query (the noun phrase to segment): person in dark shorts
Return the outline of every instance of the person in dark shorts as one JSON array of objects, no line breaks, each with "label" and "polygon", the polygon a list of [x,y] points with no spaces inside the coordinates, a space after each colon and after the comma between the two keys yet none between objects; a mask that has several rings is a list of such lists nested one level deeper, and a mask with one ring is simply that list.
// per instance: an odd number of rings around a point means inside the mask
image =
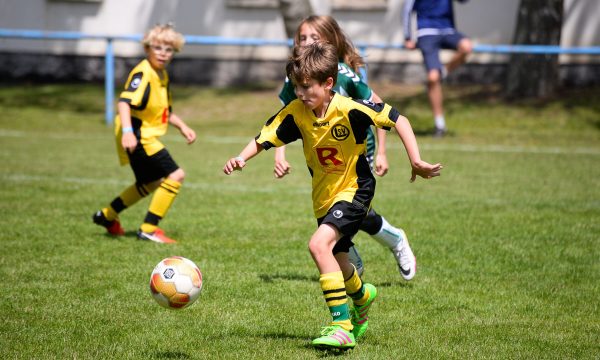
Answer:
[{"label": "person in dark shorts", "polygon": [[[456,30],[454,21],[453,0],[406,0],[403,7],[404,44],[406,49],[411,49],[419,48],[422,53],[427,76],[427,91],[434,118],[434,136],[439,137],[444,136],[447,131],[443,108],[443,100],[442,81],[447,75],[465,62],[467,57],[472,51],[472,44],[470,39]],[[440,49],[457,50],[448,64],[442,65],[439,54]],[[417,24],[417,42],[413,40],[412,32],[411,13],[416,12]],[[457,0],[463,2],[468,0]]]},{"label": "person in dark shorts", "polygon": [[[366,147],[367,129],[372,125],[388,130],[395,127],[408,153],[412,169],[411,182],[418,176],[428,179],[440,175],[441,164],[430,164],[421,160],[415,136],[408,120],[388,104],[347,98],[332,91],[338,76],[338,58],[335,46],[325,42],[316,42],[305,46],[296,46],[286,68],[286,72],[295,87],[297,98],[281,109],[266,122],[257,136],[235,157],[230,158],[224,165],[223,172],[228,175],[246,166],[246,162],[262,151],[301,140],[307,165],[312,178],[312,192],[313,210],[319,226],[309,241],[308,248],[320,274],[319,282],[332,319],[331,323],[323,328],[319,337],[312,341],[313,347],[347,349],[355,347],[356,341],[368,328],[368,312],[377,295],[376,286],[363,282],[349,258],[348,249],[353,246],[352,238],[358,231],[371,206],[371,202],[375,193],[375,178],[366,159]],[[348,306],[348,295],[352,299],[353,309]]]},{"label": "person in dark shorts", "polygon": [[158,226],[159,221],[166,215],[179,191],[185,176],[184,172],[173,159],[165,147],[158,138],[166,133],[169,124],[176,126],[189,145],[196,140],[196,133],[180,118],[172,110],[171,95],[169,87],[169,79],[165,68],[172,59],[175,52],[181,51],[185,39],[169,25],[157,25],[146,33],[142,41],[147,57],[136,66],[130,73],[118,103],[118,114],[115,120],[115,131],[117,150],[122,165],[129,163],[134,173],[136,182],[128,187],[106,207],[96,212],[92,218],[94,223],[103,227],[112,235],[118,236],[125,234],[118,217],[119,213],[154,192],[147,214],[137,233],[138,239],[164,243],[172,243],[177,242],[166,236]]}]

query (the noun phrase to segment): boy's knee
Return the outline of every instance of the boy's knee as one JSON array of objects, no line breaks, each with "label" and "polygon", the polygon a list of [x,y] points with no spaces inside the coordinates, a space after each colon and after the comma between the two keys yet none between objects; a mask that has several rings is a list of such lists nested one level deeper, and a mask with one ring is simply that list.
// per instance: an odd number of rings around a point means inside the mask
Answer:
[{"label": "boy's knee", "polygon": [[440,81],[441,77],[441,71],[438,69],[433,69],[428,72],[427,79],[428,84],[434,84]]},{"label": "boy's knee", "polygon": [[458,48],[459,52],[466,54],[470,54],[472,51],[473,46],[471,41],[467,38],[463,38],[459,43]]},{"label": "boy's knee", "polygon": [[185,177],[185,173],[183,169],[180,168],[173,172],[174,173],[169,174],[168,178],[179,182],[182,183]]}]

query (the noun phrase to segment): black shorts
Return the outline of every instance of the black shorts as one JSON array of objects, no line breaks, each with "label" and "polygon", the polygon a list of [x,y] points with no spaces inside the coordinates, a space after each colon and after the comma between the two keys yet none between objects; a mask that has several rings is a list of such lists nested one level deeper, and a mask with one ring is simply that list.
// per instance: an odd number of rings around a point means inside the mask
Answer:
[{"label": "black shorts", "polygon": [[165,148],[162,149],[152,156],[148,156],[143,147],[139,142],[133,153],[127,153],[130,161],[130,165],[134,173],[137,183],[146,184],[166,177],[178,169],[180,168]]},{"label": "black shorts", "polygon": [[334,247],[333,252],[334,255],[340,252],[348,252],[350,247],[354,246],[352,239],[354,235],[358,232],[363,221],[369,210],[368,208],[361,204],[356,202],[351,203],[346,201],[340,201],[333,205],[325,216],[318,219],[317,220],[318,225],[325,224],[329,224],[335,226],[342,235]]}]

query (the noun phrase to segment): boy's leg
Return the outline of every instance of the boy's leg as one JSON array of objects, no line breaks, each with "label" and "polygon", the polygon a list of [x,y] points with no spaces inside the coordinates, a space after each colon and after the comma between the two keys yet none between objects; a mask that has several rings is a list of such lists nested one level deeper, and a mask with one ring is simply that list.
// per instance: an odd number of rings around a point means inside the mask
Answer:
[{"label": "boy's leg", "polygon": [[120,224],[118,217],[118,214],[152,192],[158,184],[141,184],[135,183],[127,188],[106,207],[100,210],[93,215],[93,219],[94,223],[105,227],[110,234],[115,235],[123,235],[124,231]]},{"label": "boy's leg", "polygon": [[323,328],[320,337],[313,340],[312,344],[319,347],[350,348],[355,347],[355,340],[352,331],[352,325],[350,318],[347,296],[344,283],[344,277],[339,265],[334,256],[332,251],[334,246],[341,235],[335,226],[328,224],[322,224],[313,235],[309,243],[309,248],[311,255],[321,274],[319,282],[332,317],[332,321],[330,325]]},{"label": "boy's leg", "polygon": [[465,63],[468,56],[472,51],[472,44],[471,40],[460,33],[458,33],[451,36],[445,41],[449,42],[447,47],[457,50],[456,51],[450,61],[446,64],[446,68],[449,73],[453,71],[461,65]]},{"label": "boy's leg", "polygon": [[[401,228],[397,228],[387,222],[385,218],[371,209],[361,225],[361,230],[366,232],[370,235],[382,245],[390,249],[397,261],[400,273],[405,280],[411,280],[416,273],[416,259],[409,244],[406,234]],[[359,271],[359,276],[361,275]]]},{"label": "boy's leg", "polygon": [[[138,238],[145,240],[149,240],[162,243],[171,243],[175,241],[165,236],[163,231],[158,228],[159,221],[164,218],[172,205],[181,187],[181,182],[175,179],[170,176],[160,183],[152,198],[150,205],[143,224],[142,224],[138,233]],[[183,170],[179,169],[175,172],[181,172],[183,175]],[[182,176],[175,178],[184,178]]]},{"label": "boy's leg", "polygon": [[417,45],[422,52],[425,66],[427,73],[427,91],[428,97],[434,118],[435,131],[434,135],[439,136],[443,136],[446,131],[446,126],[443,111],[443,95],[441,82],[443,66],[440,61],[439,54],[442,38],[440,35],[424,36],[419,38]]},{"label": "boy's leg", "polygon": [[350,271],[344,271],[344,282],[346,291],[353,301],[354,306],[351,310],[351,322],[353,326],[353,330],[352,331],[356,339],[362,336],[368,328],[368,311],[372,303],[377,296],[377,289],[371,284],[364,284],[354,267],[348,262],[346,253],[339,253],[335,256],[342,268],[346,268],[342,264],[344,263],[349,264]]}]

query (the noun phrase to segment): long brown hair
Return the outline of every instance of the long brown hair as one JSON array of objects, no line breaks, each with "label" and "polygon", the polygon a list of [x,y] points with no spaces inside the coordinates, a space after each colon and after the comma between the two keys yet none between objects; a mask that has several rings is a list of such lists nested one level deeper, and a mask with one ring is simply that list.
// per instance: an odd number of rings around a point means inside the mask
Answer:
[{"label": "long brown hair", "polygon": [[321,41],[325,41],[331,43],[336,48],[339,61],[345,63],[351,67],[356,71],[358,71],[360,67],[366,65],[353,44],[342,30],[337,22],[333,17],[326,15],[311,15],[303,20],[300,24],[295,34],[294,41],[296,45],[300,44],[300,28],[305,24],[312,26],[317,31],[321,38]]}]

